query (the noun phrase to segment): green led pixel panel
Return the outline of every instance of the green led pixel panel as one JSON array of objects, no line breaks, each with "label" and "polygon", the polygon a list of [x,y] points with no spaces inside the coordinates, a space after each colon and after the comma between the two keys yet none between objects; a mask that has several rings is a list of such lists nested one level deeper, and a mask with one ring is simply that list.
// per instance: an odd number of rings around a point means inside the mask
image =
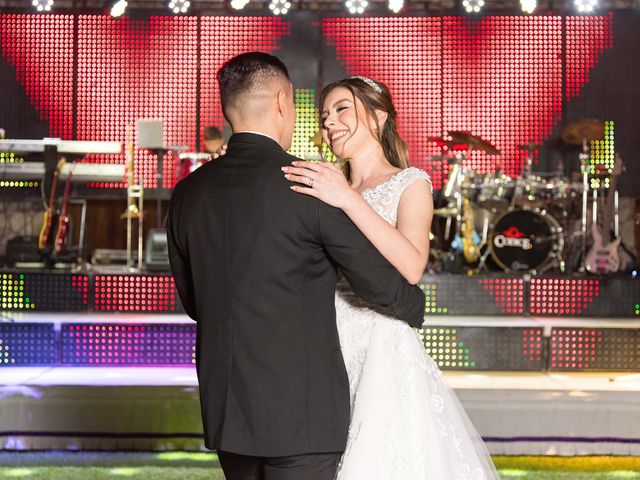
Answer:
[{"label": "green led pixel panel", "polygon": [[315,89],[296,89],[295,96],[296,111],[297,115],[293,138],[291,147],[288,152],[292,155],[303,159],[314,160],[335,161],[335,157],[332,154],[327,144],[323,143],[319,146],[321,140],[319,124],[319,114],[318,109],[315,105]]},{"label": "green led pixel panel", "polygon": [[25,275],[8,273],[0,275],[0,306],[4,309],[21,310],[34,309],[35,305],[27,295],[25,292]]},{"label": "green led pixel panel", "polygon": [[419,331],[419,335],[425,346],[427,352],[440,368],[475,368],[477,364],[471,357],[469,348],[465,346],[464,342],[459,341],[456,328],[424,328]]},{"label": "green led pixel panel", "polygon": [[442,305],[438,305],[437,297],[437,293],[438,285],[434,283],[424,283],[419,285],[425,294],[426,299],[425,304],[425,315],[442,314],[448,314],[448,308]]}]

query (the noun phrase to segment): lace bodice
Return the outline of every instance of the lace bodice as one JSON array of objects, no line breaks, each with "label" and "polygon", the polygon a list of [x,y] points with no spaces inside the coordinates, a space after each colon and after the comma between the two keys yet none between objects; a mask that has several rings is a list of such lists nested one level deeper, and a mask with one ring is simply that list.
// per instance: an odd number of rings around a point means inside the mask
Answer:
[{"label": "lace bodice", "polygon": [[[374,187],[367,189],[362,192],[362,196],[369,205],[383,218],[389,223],[395,227],[397,226],[397,209],[403,192],[415,181],[419,179],[423,179],[427,181],[432,189],[432,184],[429,175],[424,171],[414,167],[410,167],[400,171],[392,176],[384,182]],[[346,302],[355,307],[363,307],[376,312],[380,312],[380,308],[363,300],[354,293],[346,280],[342,278],[339,283],[337,289],[340,297]]]},{"label": "lace bodice", "polygon": [[397,227],[397,209],[403,192],[415,181],[419,179],[423,179],[427,181],[432,189],[432,184],[429,175],[423,170],[414,167],[410,167],[400,171],[392,176],[386,181],[372,188],[363,191],[362,196],[373,209],[388,222]]}]

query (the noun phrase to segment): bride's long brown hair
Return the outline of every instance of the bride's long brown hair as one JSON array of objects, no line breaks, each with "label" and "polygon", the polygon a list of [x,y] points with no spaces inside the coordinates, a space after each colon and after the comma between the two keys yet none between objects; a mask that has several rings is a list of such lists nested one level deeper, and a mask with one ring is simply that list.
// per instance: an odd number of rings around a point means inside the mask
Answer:
[{"label": "bride's long brown hair", "polygon": [[[390,164],[401,169],[409,167],[408,149],[406,144],[399,135],[397,129],[397,113],[393,103],[390,91],[384,83],[360,77],[350,77],[332,83],[324,87],[319,98],[319,104],[321,109],[328,94],[336,88],[343,87],[349,90],[353,96],[361,101],[370,117],[375,123],[375,131],[378,141],[382,147],[385,157]],[[376,114],[376,110],[387,113],[387,118],[381,128]],[[344,165],[344,172],[347,178],[350,179],[350,168],[348,160]],[[320,126],[323,127],[323,122],[320,118]],[[379,86],[380,92],[373,86]],[[367,82],[373,82],[372,86]]]}]

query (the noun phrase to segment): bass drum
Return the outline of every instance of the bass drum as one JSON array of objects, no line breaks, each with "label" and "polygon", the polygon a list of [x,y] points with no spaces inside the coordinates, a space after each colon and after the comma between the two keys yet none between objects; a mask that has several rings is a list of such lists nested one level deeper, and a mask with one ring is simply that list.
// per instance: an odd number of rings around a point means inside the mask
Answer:
[{"label": "bass drum", "polygon": [[559,257],[564,245],[562,229],[556,220],[548,214],[529,210],[514,210],[505,213],[495,219],[494,225],[489,238],[491,256],[504,271],[515,273],[541,273],[554,266]]}]

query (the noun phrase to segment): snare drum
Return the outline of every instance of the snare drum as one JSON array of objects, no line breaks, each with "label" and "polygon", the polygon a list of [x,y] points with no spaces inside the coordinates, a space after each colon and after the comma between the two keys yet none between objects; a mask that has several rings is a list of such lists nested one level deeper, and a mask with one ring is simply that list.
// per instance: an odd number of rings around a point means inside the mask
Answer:
[{"label": "snare drum", "polygon": [[547,269],[560,256],[564,243],[562,229],[556,220],[547,213],[528,210],[514,210],[505,213],[496,218],[490,237],[490,253],[495,262],[507,272],[518,273],[538,273]]}]

